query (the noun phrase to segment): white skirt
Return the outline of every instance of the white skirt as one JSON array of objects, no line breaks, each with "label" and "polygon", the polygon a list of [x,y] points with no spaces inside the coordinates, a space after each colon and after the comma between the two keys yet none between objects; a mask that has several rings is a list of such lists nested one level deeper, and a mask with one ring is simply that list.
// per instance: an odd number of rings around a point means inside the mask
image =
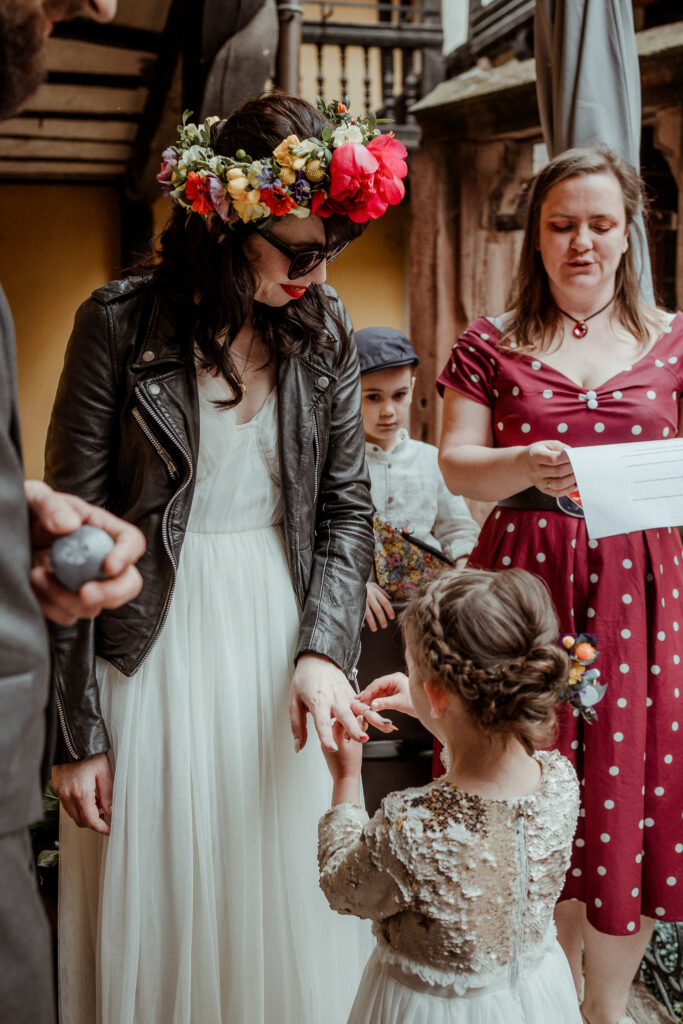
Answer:
[{"label": "white skirt", "polygon": [[518,982],[513,987],[509,982],[507,968],[502,970],[498,979],[480,988],[470,988],[462,994],[455,994],[452,989],[432,986],[412,975],[408,975],[395,965],[383,962],[377,946],[370,956],[347,1024],[582,1024],[576,992],[567,960],[557,940],[544,943],[539,953],[524,955]]},{"label": "white skirt", "polygon": [[344,1024],[372,943],[368,924],[332,913],[318,887],[317,822],[330,803],[331,782],[310,718],[308,746],[295,755],[288,717],[289,690],[299,618],[279,528],[266,528],[226,534],[186,533],[176,591],[165,628],[148,659],[131,679],[103,661],[98,666],[103,714],[111,736],[114,773],[113,813],[110,838],[79,829],[63,814],[61,831],[60,982],[60,1024],[321,1024]]}]

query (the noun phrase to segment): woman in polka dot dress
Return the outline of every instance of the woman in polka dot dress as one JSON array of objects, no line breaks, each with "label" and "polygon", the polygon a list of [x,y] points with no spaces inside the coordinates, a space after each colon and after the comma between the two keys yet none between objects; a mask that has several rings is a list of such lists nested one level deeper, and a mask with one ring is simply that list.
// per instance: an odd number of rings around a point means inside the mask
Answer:
[{"label": "woman in polka dot dress", "polygon": [[592,725],[567,706],[562,710],[558,748],[575,763],[582,786],[582,809],[570,868],[556,916],[559,935],[580,990],[583,952],[585,978],[584,1019],[592,1024],[622,1024],[630,985],[650,937],[654,919],[683,921],[683,679],[680,664],[683,653],[683,561],[678,531],[665,528],[588,541],[584,519],[561,511],[556,500],[577,488],[564,447],[662,439],[679,434],[679,396],[683,387],[683,315],[667,315],[640,302],[629,233],[642,191],[636,172],[602,146],[563,153],[543,169],[532,185],[513,309],[501,317],[479,317],[458,340],[437,385],[445,396],[440,465],[450,489],[474,499],[499,502],[487,521],[469,563],[482,568],[525,567],[543,577],[551,588],[563,632],[592,632],[599,638],[601,681],[609,684]]}]

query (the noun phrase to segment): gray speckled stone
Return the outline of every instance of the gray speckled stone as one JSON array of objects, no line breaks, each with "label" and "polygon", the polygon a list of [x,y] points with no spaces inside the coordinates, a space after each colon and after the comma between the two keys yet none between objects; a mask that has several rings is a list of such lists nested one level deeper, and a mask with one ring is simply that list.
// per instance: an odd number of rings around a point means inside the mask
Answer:
[{"label": "gray speckled stone", "polygon": [[57,538],[52,545],[50,554],[52,571],[59,582],[72,591],[77,592],[85,582],[106,577],[102,570],[102,563],[115,544],[113,538],[102,529],[89,525],[84,525],[71,533]]}]

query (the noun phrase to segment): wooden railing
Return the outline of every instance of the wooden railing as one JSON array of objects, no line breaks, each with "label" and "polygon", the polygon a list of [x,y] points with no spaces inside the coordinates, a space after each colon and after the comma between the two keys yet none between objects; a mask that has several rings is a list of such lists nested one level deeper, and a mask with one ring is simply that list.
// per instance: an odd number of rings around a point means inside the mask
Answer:
[{"label": "wooden railing", "polygon": [[355,107],[362,106],[366,112],[373,108],[379,115],[393,119],[396,135],[410,148],[419,144],[419,132],[409,111],[410,107],[442,78],[440,0],[425,0],[421,3],[384,0],[375,3],[352,0],[310,0],[306,3],[302,31],[302,43],[315,47],[316,74],[315,83],[317,93],[326,96],[345,96],[351,93]]}]

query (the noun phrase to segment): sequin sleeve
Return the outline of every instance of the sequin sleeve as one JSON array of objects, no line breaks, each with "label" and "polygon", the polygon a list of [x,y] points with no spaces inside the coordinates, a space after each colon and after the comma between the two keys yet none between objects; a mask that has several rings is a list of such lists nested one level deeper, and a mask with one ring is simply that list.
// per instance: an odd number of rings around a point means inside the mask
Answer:
[{"label": "sequin sleeve", "polygon": [[445,388],[456,390],[472,400],[492,407],[494,399],[493,393],[497,372],[497,352],[494,343],[500,332],[484,317],[480,317],[462,334],[453,347],[447,362],[437,380],[437,389],[442,396]]},{"label": "sequin sleeve", "polygon": [[338,912],[378,921],[391,916],[405,908],[410,903],[410,883],[402,864],[391,854],[387,824],[381,808],[369,822],[366,812],[352,804],[346,803],[335,806],[322,817],[319,823],[318,857],[321,887],[331,907]]}]

